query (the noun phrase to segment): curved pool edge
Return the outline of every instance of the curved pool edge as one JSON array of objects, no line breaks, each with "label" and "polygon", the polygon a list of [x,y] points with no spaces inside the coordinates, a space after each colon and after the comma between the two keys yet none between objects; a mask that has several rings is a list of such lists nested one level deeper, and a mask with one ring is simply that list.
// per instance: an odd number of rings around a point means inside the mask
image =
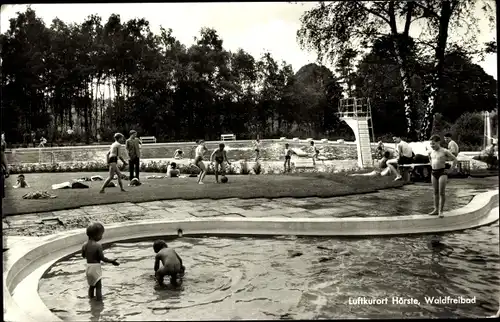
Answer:
[{"label": "curved pool edge", "polygon": [[[380,236],[448,232],[473,228],[493,223],[499,219],[498,203],[498,190],[477,194],[467,206],[445,213],[445,218],[438,218],[434,216],[420,215],[389,217],[353,218],[260,218],[225,217],[208,219],[204,218],[195,218],[188,220],[150,220],[106,225],[105,243],[158,236],[176,236],[179,228],[186,235],[218,234],[223,235],[285,235],[308,236]],[[37,239],[37,243],[15,246],[4,253],[4,321],[62,321],[49,310],[38,295],[38,282],[48,268],[55,262],[61,258],[78,251],[87,238],[84,228],[75,230],[66,231]],[[22,296],[23,301],[17,301],[18,296]]]}]

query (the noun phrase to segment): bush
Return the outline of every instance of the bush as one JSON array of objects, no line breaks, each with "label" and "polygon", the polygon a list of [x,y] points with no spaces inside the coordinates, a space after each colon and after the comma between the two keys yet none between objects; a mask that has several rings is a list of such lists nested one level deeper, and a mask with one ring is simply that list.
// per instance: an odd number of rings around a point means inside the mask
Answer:
[{"label": "bush", "polygon": [[462,151],[475,151],[479,150],[483,142],[484,126],[484,122],[483,117],[481,113],[464,113],[458,118],[453,126],[451,131],[455,138],[457,138],[457,143]]},{"label": "bush", "polygon": [[[15,164],[9,165],[9,170],[11,174],[30,173],[72,172],[106,172],[109,166],[103,161],[89,161],[87,162],[74,162],[47,164],[42,163],[22,164]],[[274,162],[262,164],[258,162],[251,166],[252,163],[244,161],[234,162],[226,169],[227,174],[241,174],[245,175],[252,174],[279,174],[283,173],[283,164],[280,162]],[[349,169],[343,169],[333,164],[325,164],[315,168],[296,168],[292,165],[292,172],[297,173],[312,172],[333,173],[357,171],[356,165]],[[141,163],[140,167],[142,172],[166,173],[170,161],[152,161],[147,163]],[[197,174],[201,171],[199,168],[190,163],[181,163],[177,162],[177,167],[181,174],[189,175],[190,174]],[[214,168],[209,166],[207,170],[208,175],[214,173]],[[129,170],[122,168],[122,172]]]}]

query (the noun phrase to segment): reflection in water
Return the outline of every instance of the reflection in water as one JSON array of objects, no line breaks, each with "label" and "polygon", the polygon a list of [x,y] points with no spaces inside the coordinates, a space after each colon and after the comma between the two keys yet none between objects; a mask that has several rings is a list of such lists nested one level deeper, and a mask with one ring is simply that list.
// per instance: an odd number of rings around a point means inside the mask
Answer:
[{"label": "reflection in water", "polygon": [[[128,243],[116,243],[107,250],[108,257],[118,258],[122,264],[118,267],[103,265],[103,283],[104,305],[99,306],[92,300],[90,312],[86,296],[87,286],[83,271],[84,261],[77,256],[56,264],[40,282],[39,291],[44,302],[62,319],[102,321],[159,320],[304,319],[337,318],[482,317],[494,314],[498,309],[499,285],[498,223],[487,227],[450,234],[409,237],[374,238],[357,239],[351,238],[302,238],[282,237],[274,239],[242,238],[178,238],[168,243],[183,257],[187,269],[183,284],[178,287],[156,287],[152,272],[154,255],[150,242]],[[476,297],[476,304],[426,304],[425,297]],[[358,298],[388,298],[388,304],[374,305],[357,305],[348,303]],[[420,304],[392,304],[392,298],[420,300]]]}]

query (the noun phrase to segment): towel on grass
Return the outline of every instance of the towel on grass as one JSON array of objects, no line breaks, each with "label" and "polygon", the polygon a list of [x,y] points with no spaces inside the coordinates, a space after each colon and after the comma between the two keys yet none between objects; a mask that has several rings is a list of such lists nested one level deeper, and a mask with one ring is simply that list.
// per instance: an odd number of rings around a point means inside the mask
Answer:
[{"label": "towel on grass", "polygon": [[26,199],[50,199],[55,198],[58,196],[49,194],[47,191],[33,191],[35,192],[30,192],[22,196],[24,197],[21,198]]},{"label": "towel on grass", "polygon": [[67,181],[69,182],[58,183],[60,184],[53,184],[52,187],[53,190],[62,189],[83,189],[88,188],[90,187],[86,185],[79,181],[75,181],[71,182]]}]

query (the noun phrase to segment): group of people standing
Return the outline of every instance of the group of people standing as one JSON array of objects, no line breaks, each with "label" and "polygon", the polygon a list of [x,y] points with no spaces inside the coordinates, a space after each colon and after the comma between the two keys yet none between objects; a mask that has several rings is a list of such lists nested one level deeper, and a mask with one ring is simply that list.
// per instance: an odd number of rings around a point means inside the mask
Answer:
[{"label": "group of people standing", "polygon": [[[379,163],[379,169],[367,174],[357,174],[359,175],[374,176],[379,175],[383,176],[396,175],[395,181],[403,179],[400,172],[400,167],[404,165],[430,165],[431,171],[430,175],[434,193],[434,210],[428,215],[438,215],[442,218],[445,201],[445,191],[449,172],[455,171],[458,162],[457,157],[459,153],[459,148],[457,143],[453,141],[450,132],[444,135],[446,148],[441,146],[441,140],[440,136],[436,135],[431,136],[430,140],[429,151],[426,146],[427,155],[415,154],[410,145],[399,137],[392,137],[396,145],[396,149],[397,157],[394,156],[392,151],[386,149],[381,141],[376,149],[382,157]],[[448,164],[451,160],[452,164]]]}]

